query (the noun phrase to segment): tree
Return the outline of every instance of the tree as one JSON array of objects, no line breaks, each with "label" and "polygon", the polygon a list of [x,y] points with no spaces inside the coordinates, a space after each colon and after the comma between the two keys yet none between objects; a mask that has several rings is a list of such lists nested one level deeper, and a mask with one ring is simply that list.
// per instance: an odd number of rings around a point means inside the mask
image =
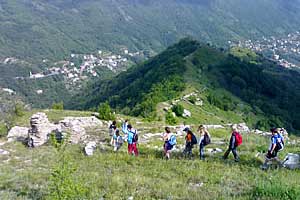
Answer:
[{"label": "tree", "polygon": [[175,125],[177,123],[177,119],[174,117],[172,112],[170,111],[168,111],[165,118],[166,118],[166,123],[170,125]]},{"label": "tree", "polygon": [[178,104],[172,107],[172,111],[177,115],[175,116],[182,116],[184,112],[184,107],[182,105]]},{"label": "tree", "polygon": [[98,110],[99,114],[99,118],[105,120],[111,120],[115,119],[115,117],[111,110],[111,108],[109,104],[108,103],[108,102],[104,103],[101,103],[99,106]]}]

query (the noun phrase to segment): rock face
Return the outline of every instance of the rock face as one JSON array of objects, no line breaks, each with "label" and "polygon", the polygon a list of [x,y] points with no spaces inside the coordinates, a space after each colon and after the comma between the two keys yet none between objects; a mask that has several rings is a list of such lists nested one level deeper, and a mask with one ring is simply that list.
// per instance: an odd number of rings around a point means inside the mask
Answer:
[{"label": "rock face", "polygon": [[7,136],[8,142],[18,141],[23,142],[25,142],[26,141],[28,137],[28,133],[29,129],[26,127],[21,127],[18,126],[14,127],[9,131]]},{"label": "rock face", "polygon": [[76,144],[85,139],[86,139],[86,128],[90,128],[99,126],[103,126],[103,124],[100,120],[93,116],[94,117],[67,117],[63,120],[59,122],[61,127],[61,130],[64,132],[70,133],[70,142]]},{"label": "rock face", "polygon": [[28,136],[28,142],[29,146],[34,147],[40,146],[44,144],[48,141],[49,137],[49,136],[52,132],[57,131],[60,127],[49,122],[47,115],[44,113],[36,113],[31,117],[30,122],[31,128],[29,129]]},{"label": "rock face", "polygon": [[291,153],[288,153],[283,162],[283,166],[286,168],[291,169],[300,169],[300,155]]}]

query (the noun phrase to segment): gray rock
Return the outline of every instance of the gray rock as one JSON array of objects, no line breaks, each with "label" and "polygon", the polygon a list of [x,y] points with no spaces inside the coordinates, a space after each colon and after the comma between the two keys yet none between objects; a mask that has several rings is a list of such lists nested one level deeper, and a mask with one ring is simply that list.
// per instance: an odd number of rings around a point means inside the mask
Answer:
[{"label": "gray rock", "polygon": [[7,136],[8,142],[18,141],[23,142],[27,141],[29,128],[25,127],[22,127],[16,126],[14,127],[9,131]]},{"label": "gray rock", "polygon": [[5,150],[1,149],[0,150],[0,155],[9,155],[9,152]]},{"label": "gray rock", "polygon": [[282,163],[285,168],[292,169],[300,169],[300,155],[298,154],[288,153],[283,162]]},{"label": "gray rock", "polygon": [[50,134],[60,128],[58,125],[55,125],[49,122],[47,115],[44,113],[36,113],[31,117],[30,122],[31,128],[29,129],[28,138],[28,142],[29,146],[33,147],[37,147],[42,145],[46,143],[48,141],[49,137]]},{"label": "gray rock", "polygon": [[191,117],[191,112],[188,110],[186,109],[185,108],[183,113],[182,116],[187,118],[190,117]]},{"label": "gray rock", "polygon": [[84,150],[85,150],[85,154],[88,156],[92,156],[94,152],[95,151],[97,146],[96,143],[97,142],[92,141],[94,142],[88,142],[85,147]]}]

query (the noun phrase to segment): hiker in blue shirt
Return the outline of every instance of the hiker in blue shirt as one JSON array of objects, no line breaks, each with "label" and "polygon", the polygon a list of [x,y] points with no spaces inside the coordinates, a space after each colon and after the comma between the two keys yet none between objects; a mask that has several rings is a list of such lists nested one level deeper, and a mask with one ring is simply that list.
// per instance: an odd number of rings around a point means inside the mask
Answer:
[{"label": "hiker in blue shirt", "polygon": [[278,130],[275,128],[273,128],[270,130],[272,134],[271,141],[268,152],[266,156],[267,161],[271,159],[274,159],[278,161],[277,155],[279,151],[281,151],[283,148],[283,139],[281,135],[279,133],[278,135]]},{"label": "hiker in blue shirt", "polygon": [[[133,155],[138,156],[137,141],[138,143],[138,135],[137,130],[133,129],[131,124],[128,124],[126,128],[123,123],[122,128],[122,130],[127,137],[128,147],[128,154],[135,154]],[[127,122],[128,121],[125,121],[125,126]]]}]

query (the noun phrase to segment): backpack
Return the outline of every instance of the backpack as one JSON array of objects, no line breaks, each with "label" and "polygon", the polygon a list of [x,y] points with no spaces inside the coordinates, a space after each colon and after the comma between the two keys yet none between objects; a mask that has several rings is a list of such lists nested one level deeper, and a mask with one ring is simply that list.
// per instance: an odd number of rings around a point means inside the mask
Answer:
[{"label": "backpack", "polygon": [[242,143],[242,139],[243,141],[242,136],[240,133],[236,132],[235,135],[236,143],[235,141],[236,146],[240,146]]},{"label": "backpack", "polygon": [[138,142],[138,133],[137,135],[136,130],[133,134],[133,137],[132,142]]},{"label": "backpack", "polygon": [[204,140],[204,145],[207,145],[211,143],[211,140],[208,134],[205,134],[204,137],[203,142]]},{"label": "backpack", "polygon": [[171,135],[170,140],[169,138],[168,143],[172,146],[176,145],[177,144],[176,137],[175,135]]},{"label": "backpack", "polygon": [[192,145],[193,145],[197,144],[197,139],[195,135],[193,133],[192,136],[192,142],[191,140]]}]

